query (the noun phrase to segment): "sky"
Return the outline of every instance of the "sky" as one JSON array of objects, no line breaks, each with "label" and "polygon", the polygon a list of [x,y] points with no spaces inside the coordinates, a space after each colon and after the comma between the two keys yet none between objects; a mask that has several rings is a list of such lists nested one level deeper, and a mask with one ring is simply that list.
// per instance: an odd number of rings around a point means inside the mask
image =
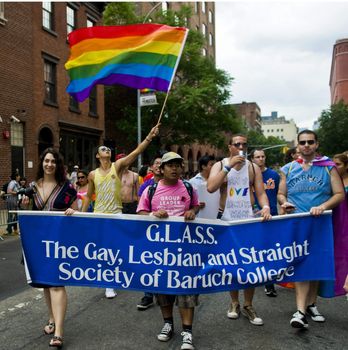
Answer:
[{"label": "sky", "polygon": [[234,78],[231,89],[232,95],[230,103],[256,102],[260,108],[262,116],[269,116],[272,111],[278,111],[278,116],[284,116],[288,119],[293,119],[298,127],[311,129],[323,110],[330,108],[330,91],[329,84],[333,47],[337,39],[348,38],[348,2],[322,1],[260,1],[245,1],[215,2],[216,44],[216,66],[226,71]]}]

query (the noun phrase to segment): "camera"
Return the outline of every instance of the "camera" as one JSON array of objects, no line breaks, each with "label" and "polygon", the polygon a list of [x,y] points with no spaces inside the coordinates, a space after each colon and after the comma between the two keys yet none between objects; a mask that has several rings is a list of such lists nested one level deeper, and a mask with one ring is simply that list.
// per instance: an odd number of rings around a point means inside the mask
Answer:
[{"label": "camera", "polygon": [[23,188],[19,190],[16,194],[19,202],[22,200],[23,196],[32,197],[35,192],[36,194],[35,188],[33,187],[26,187],[28,188]]}]

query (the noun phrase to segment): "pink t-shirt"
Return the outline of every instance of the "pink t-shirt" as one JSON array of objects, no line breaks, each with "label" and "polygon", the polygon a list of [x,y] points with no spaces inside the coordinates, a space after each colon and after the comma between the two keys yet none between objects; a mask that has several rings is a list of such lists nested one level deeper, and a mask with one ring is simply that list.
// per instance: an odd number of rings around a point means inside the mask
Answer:
[{"label": "pink t-shirt", "polygon": [[[189,210],[192,206],[197,206],[199,205],[197,193],[193,188],[193,192],[192,205],[191,207],[191,199],[189,194],[181,179],[174,185],[164,185],[161,179],[158,184],[155,192],[151,202],[152,211],[157,211],[161,209],[166,210],[169,216],[184,216],[185,211]],[[137,208],[137,212],[141,211],[145,211],[150,212],[150,203],[148,195],[148,191],[149,187],[147,187],[142,194]]]}]

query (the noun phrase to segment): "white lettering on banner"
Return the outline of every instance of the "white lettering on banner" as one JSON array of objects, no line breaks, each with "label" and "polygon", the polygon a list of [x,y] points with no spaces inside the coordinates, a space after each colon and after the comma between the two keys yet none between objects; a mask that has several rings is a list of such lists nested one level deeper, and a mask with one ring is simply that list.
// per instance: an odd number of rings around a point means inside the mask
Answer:
[{"label": "white lettering on banner", "polygon": [[277,282],[281,282],[285,276],[289,277],[294,275],[294,266],[290,266],[286,268],[282,268],[277,271],[273,269],[268,270],[263,266],[261,267],[257,267],[254,272],[245,272],[245,270],[241,268],[237,268],[237,277],[238,283],[243,284],[254,284],[265,283],[269,281],[276,280]]},{"label": "white lettering on banner", "polygon": [[156,251],[157,252],[147,251],[141,251],[139,257],[135,258],[134,255],[134,246],[129,246],[129,263],[136,264],[142,264],[149,265],[153,264],[157,266],[159,265],[166,266],[183,266],[187,267],[204,266],[204,264],[202,261],[201,255],[198,253],[190,254],[192,253],[182,253],[183,249],[181,248],[177,248],[177,253],[169,252],[169,248],[165,248],[162,252]]},{"label": "white lettering on banner", "polygon": [[131,283],[135,273],[134,272],[129,274],[127,271],[121,271],[118,265],[114,270],[108,269],[102,269],[102,264],[97,264],[97,268],[91,268],[83,269],[79,267],[75,267],[70,272],[70,264],[66,262],[59,264],[59,271],[63,275],[59,275],[59,279],[65,281],[71,279],[78,281],[84,279],[89,281],[108,282],[115,282],[120,285],[124,288],[128,288]]},{"label": "white lettering on banner", "polygon": [[[117,259],[119,255],[120,251],[119,249],[114,252],[112,249],[103,248],[95,249],[96,245],[95,243],[91,242],[85,246],[84,253],[85,257],[89,260],[95,260],[108,262],[106,263],[110,266],[116,265],[115,264]],[[122,260],[121,257],[118,261],[118,265],[122,265]]]},{"label": "white lettering on banner", "polygon": [[306,239],[302,244],[297,244],[295,240],[292,245],[281,248],[279,243],[275,243],[277,249],[258,250],[254,247],[248,248],[240,248],[239,253],[241,257],[245,258],[245,260],[241,259],[243,264],[258,263],[262,263],[266,261],[271,261],[284,260],[289,263],[290,263],[297,257],[309,255],[308,248],[309,244]]},{"label": "white lettering on banner", "polygon": [[171,225],[169,224],[164,225],[164,232],[160,232],[158,224],[152,224],[147,227],[146,232],[146,236],[149,241],[154,242],[179,243],[204,244],[208,244],[210,245],[219,243],[215,239],[213,234],[214,228],[208,225],[205,229],[203,226],[195,226],[194,229],[188,225],[186,225],[181,237],[182,238],[172,239],[171,234]]},{"label": "white lettering on banner", "polygon": [[[79,252],[78,247],[74,246],[67,247],[63,245],[60,245],[58,241],[57,242],[51,241],[46,241],[44,240],[41,242],[45,244],[46,251],[45,256],[48,258],[54,257],[52,258],[57,259],[61,258],[65,259],[67,258],[74,259],[78,258],[79,254]],[[53,249],[53,252],[51,252],[51,249]]]}]

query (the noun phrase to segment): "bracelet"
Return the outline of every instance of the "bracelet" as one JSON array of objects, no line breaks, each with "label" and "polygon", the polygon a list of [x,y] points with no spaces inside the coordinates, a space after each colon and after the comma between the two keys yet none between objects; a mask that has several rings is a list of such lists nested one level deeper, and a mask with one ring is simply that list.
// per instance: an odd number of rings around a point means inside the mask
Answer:
[{"label": "bracelet", "polygon": [[231,170],[231,167],[229,167],[225,165],[224,165],[222,169],[226,174],[230,172],[229,171]]},{"label": "bracelet", "polygon": [[153,212],[150,212],[149,216],[154,216]]},{"label": "bracelet", "polygon": [[264,204],[263,209],[268,208],[269,209],[271,208],[267,205],[265,205]]},{"label": "bracelet", "polygon": [[153,140],[146,137],[145,139],[147,142],[151,142]]}]

